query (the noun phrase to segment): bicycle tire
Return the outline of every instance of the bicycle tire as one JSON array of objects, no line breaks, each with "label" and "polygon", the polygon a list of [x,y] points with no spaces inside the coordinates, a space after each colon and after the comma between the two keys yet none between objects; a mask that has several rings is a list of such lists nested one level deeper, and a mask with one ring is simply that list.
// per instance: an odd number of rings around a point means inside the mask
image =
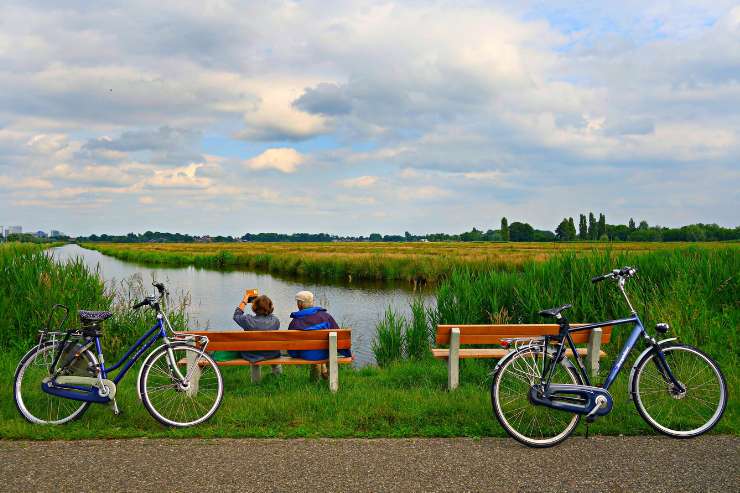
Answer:
[{"label": "bicycle tire", "polygon": [[[573,433],[580,421],[580,415],[572,413],[572,417],[568,420],[564,430],[549,438],[535,438],[527,436],[515,427],[505,415],[504,405],[501,401],[501,387],[503,378],[507,375],[507,371],[522,358],[530,357],[535,360],[542,357],[542,349],[538,347],[526,347],[519,350],[501,362],[494,375],[491,386],[491,399],[493,411],[497,419],[508,435],[523,444],[535,448],[542,448],[551,447],[560,443]],[[563,358],[558,364],[569,378],[571,382],[563,382],[557,381],[565,379],[563,374],[558,374],[554,381],[556,383],[569,383],[581,385],[582,380],[579,374],[567,358]],[[525,407],[528,402],[531,407],[545,416],[558,416],[557,412],[562,415],[569,413],[531,404],[528,395],[530,382],[521,381],[521,391],[524,395]],[[539,380],[540,375],[532,371],[532,378]],[[552,359],[553,355],[548,351],[547,356]]]},{"label": "bicycle tire", "polygon": [[[150,354],[144,362],[139,384],[141,400],[147,410],[154,419],[164,426],[183,428],[194,426],[203,423],[212,417],[220,407],[223,397],[223,379],[217,364],[209,354],[203,352],[188,343],[176,343],[168,346],[162,345]],[[158,389],[149,389],[148,384],[156,377],[151,377],[153,369],[157,369],[155,365],[163,358],[167,359],[167,348],[177,351],[193,352],[197,354],[197,362],[201,357],[209,363],[203,368],[208,368],[214,372],[215,384],[215,398],[202,415],[194,419],[186,421],[180,421],[171,416],[165,416],[165,408],[169,411],[176,411],[172,405],[162,405],[153,397]],[[172,372],[169,376],[170,384],[165,377],[162,387],[163,396],[171,393],[163,394],[168,390],[173,390],[172,396],[197,409],[192,393],[188,395],[187,390],[178,387],[179,385],[173,378]],[[203,394],[202,386],[194,395]],[[179,409],[184,411],[185,403]],[[191,398],[189,402],[185,397]],[[158,372],[163,373],[164,369]]]},{"label": "bicycle tire", "polygon": [[[647,369],[657,368],[654,362],[655,352],[650,353],[638,363],[630,386],[632,390],[633,400],[639,414],[650,426],[660,433],[676,438],[692,438],[710,431],[720,420],[725,410],[728,398],[728,392],[725,378],[718,364],[709,356],[699,349],[689,345],[672,343],[664,345],[660,348],[666,356],[670,368],[679,382],[686,386],[686,392],[682,397],[671,391],[672,385],[666,381],[661,382],[654,378],[650,380]],[[712,413],[706,422],[695,428],[686,430],[671,429],[672,425],[661,423],[661,418],[655,416],[657,409],[651,413],[647,408],[646,403],[649,393],[654,393],[656,397],[667,396],[672,399],[663,399],[669,404],[664,404],[663,409],[668,408],[668,413],[673,415],[675,409],[680,408],[690,410],[698,415],[697,408],[690,407],[689,402],[702,401],[698,407],[704,406],[711,402],[693,395],[691,391],[707,385],[706,383],[697,385],[692,383],[697,376],[688,377],[673,353],[677,351],[686,352],[697,357],[707,365],[718,380],[719,388],[717,405],[709,408]],[[675,420],[680,422],[681,418],[688,421],[686,415],[676,415]],[[658,390],[647,390],[652,383],[657,383]],[[660,391],[661,383],[665,386],[665,395]],[[692,368],[697,368],[697,364],[693,363]]]},{"label": "bicycle tire", "polygon": [[[32,364],[42,353],[51,351],[48,362],[52,359],[58,345],[48,342],[34,347],[23,356],[16,369],[13,382],[13,394],[16,408],[24,419],[34,424],[49,425],[62,425],[80,418],[90,406],[92,402],[77,401],[53,396],[40,390],[41,381],[29,384],[37,395],[36,400],[43,400],[48,403],[48,410],[51,414],[56,403],[57,414],[61,411],[63,402],[71,405],[63,407],[72,410],[69,414],[55,420],[45,419],[37,416],[38,412],[28,410],[32,397],[23,398],[23,380]],[[96,360],[89,351],[85,351],[83,355],[89,364],[96,364]],[[76,407],[71,403],[80,403]],[[48,367],[45,373],[48,377]]]}]

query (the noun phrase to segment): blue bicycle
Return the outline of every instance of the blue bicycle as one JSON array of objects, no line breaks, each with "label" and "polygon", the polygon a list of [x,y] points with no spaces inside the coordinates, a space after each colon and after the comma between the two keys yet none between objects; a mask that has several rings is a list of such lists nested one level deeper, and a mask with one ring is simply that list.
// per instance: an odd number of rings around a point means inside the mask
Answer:
[{"label": "blue bicycle", "polygon": [[[122,358],[112,366],[105,365],[100,339],[102,334],[101,323],[113,315],[108,311],[79,311],[80,327],[61,332],[70,311],[62,305],[54,305],[46,329],[40,331],[39,343],[22,358],[15,372],[14,395],[16,406],[23,417],[35,424],[63,424],[79,418],[93,403],[108,404],[118,414],[116,399],[117,386],[134,364],[159,340],[164,341],[143,360],[137,381],[137,392],[146,409],[159,422],[167,426],[186,427],[197,425],[209,419],[218,409],[223,397],[223,379],[217,365],[205,351],[208,343],[207,337],[184,339],[173,333],[171,325],[162,307],[167,291],[162,283],[153,283],[160,294],[147,297],[132,308],[148,307],[156,312],[157,322],[131,346]],[[49,330],[53,313],[57,307],[67,311],[57,331]],[[109,373],[117,370],[114,378]]]},{"label": "blue bicycle", "polygon": [[[609,279],[615,281],[631,312],[628,318],[571,327],[562,312],[572,306],[567,305],[538,312],[543,316],[555,318],[560,328],[558,335],[508,340],[515,349],[498,363],[494,371],[491,392],[493,410],[499,422],[511,437],[528,446],[547,447],[560,443],[572,433],[583,415],[589,423],[613,410],[613,399],[609,391],[630,353],[641,338],[648,346],[636,359],[630,375],[629,394],[642,418],[659,432],[677,438],[695,437],[712,429],[722,417],[728,398],[726,381],[717,363],[697,348],[676,342],[676,337],[657,341],[647,333],[625,290],[626,281],[637,273],[636,268],[626,267],[592,279],[594,283]],[[601,386],[593,386],[572,340],[572,332],[633,323],[633,329]],[[668,324],[658,323],[655,330],[664,335],[669,329]],[[565,356],[568,348],[576,361],[576,366]]]}]

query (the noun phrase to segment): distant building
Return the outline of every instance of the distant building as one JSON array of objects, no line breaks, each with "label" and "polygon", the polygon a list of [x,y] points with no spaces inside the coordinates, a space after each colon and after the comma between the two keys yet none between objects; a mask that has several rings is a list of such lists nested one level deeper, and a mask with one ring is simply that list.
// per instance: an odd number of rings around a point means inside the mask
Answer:
[{"label": "distant building", "polygon": [[34,237],[39,238],[47,238],[48,236],[44,231],[40,230],[39,230],[34,233],[33,234]]},{"label": "distant building", "polygon": [[60,231],[51,229],[49,236],[51,238],[56,238],[64,236],[64,233]]},{"label": "distant building", "polygon": [[6,236],[10,234],[22,234],[23,230],[22,231],[22,226],[9,226],[7,230],[6,231]]}]

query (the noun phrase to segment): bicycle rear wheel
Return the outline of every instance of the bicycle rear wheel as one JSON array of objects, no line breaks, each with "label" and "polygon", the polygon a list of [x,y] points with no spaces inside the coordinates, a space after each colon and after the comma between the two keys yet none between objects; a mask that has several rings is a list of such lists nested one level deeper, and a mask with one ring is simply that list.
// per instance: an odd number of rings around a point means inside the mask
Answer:
[{"label": "bicycle rear wheel", "polygon": [[[188,344],[181,343],[168,346],[162,345],[150,355],[145,362],[140,381],[141,396],[144,406],[155,419],[166,426],[179,427],[191,427],[210,419],[220,406],[223,396],[223,379],[216,362],[207,354]],[[172,351],[174,361],[169,360],[168,349]],[[178,366],[179,372],[185,379],[181,379],[173,364]]]},{"label": "bicycle rear wheel", "polygon": [[707,355],[698,349],[687,345],[673,344],[661,347],[667,363],[672,373],[685,389],[682,393],[671,382],[666,379],[658,368],[656,353],[652,353],[640,362],[633,378],[632,386],[635,404],[639,413],[653,428],[662,433],[676,438],[690,438],[705,433],[715,426],[723,414],[727,401],[727,386],[723,375],[718,365]]},{"label": "bicycle rear wheel", "polygon": [[[42,380],[49,376],[50,368],[59,345],[50,342],[31,349],[21,360],[16,370],[14,378],[14,398],[17,409],[24,418],[33,424],[60,425],[74,420],[82,416],[92,403],[58,397],[42,391]],[[88,367],[93,368],[96,363],[92,354],[86,351],[81,354],[82,364],[87,363]],[[89,376],[95,376],[92,372]]]},{"label": "bicycle rear wheel", "polygon": [[[579,423],[580,415],[554,409],[530,403],[529,394],[531,386],[540,382],[543,365],[543,357],[542,348],[528,347],[518,351],[503,363],[494,376],[491,389],[492,407],[498,421],[511,437],[524,444],[533,447],[548,447],[558,444],[569,436]],[[581,384],[581,379],[574,367],[564,358],[555,367],[551,383]],[[546,358],[551,362],[553,357],[548,351]]]}]

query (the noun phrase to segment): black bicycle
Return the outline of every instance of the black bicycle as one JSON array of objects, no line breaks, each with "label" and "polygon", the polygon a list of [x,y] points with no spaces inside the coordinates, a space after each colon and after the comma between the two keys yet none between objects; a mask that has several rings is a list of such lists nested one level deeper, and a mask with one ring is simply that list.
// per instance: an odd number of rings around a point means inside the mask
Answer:
[{"label": "black bicycle", "polygon": [[[609,279],[615,280],[631,311],[630,317],[571,328],[562,312],[572,305],[540,311],[539,315],[555,318],[560,328],[558,335],[529,338],[508,339],[515,349],[498,363],[494,371],[491,392],[493,410],[498,420],[510,436],[524,444],[534,447],[548,447],[560,443],[572,433],[583,415],[589,423],[613,410],[613,399],[608,390],[620,372],[628,356],[641,338],[648,346],[637,358],[630,375],[629,393],[641,417],[659,432],[677,438],[695,437],[712,429],[720,419],[726,406],[728,396],[725,378],[716,362],[697,348],[675,342],[677,337],[658,341],[647,333],[625,290],[626,281],[637,273],[637,268],[626,267],[592,279],[594,283]],[[593,387],[571,337],[573,332],[623,324],[634,324],[634,328],[618,355],[602,385]],[[670,329],[667,323],[658,323],[655,328],[658,333],[664,334]],[[571,349],[576,365],[566,356],[566,349]]]}]

